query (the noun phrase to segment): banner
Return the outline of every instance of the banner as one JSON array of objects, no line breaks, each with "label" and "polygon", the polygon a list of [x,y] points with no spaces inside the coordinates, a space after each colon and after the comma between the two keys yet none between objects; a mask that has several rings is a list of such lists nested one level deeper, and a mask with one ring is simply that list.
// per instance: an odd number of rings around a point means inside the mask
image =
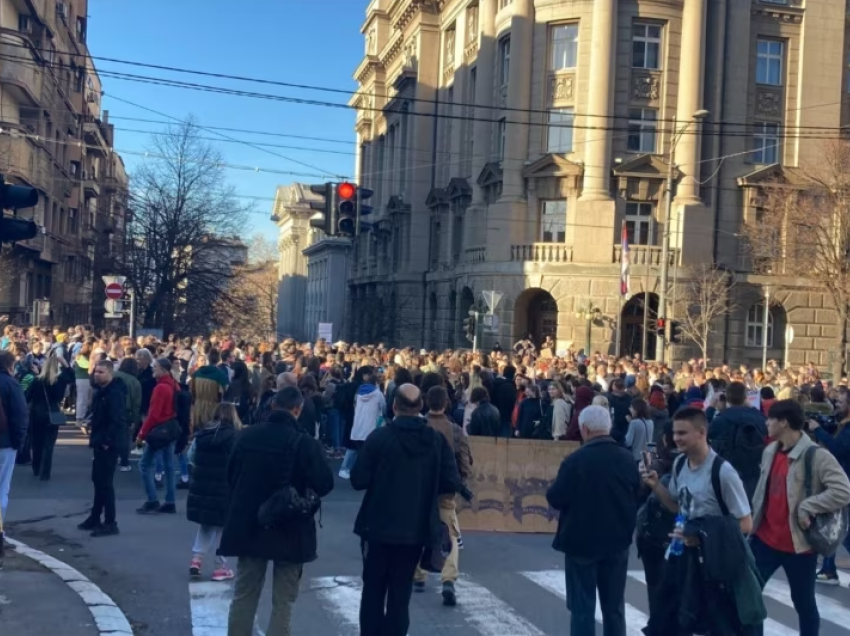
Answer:
[{"label": "banner", "polygon": [[577,442],[525,440],[471,436],[469,440],[473,459],[472,473],[468,485],[475,495],[471,503],[458,497],[458,518],[462,530],[473,530],[530,533],[554,533],[557,527],[557,511],[550,508],[546,499],[546,492],[554,481],[564,458],[580,446]]}]

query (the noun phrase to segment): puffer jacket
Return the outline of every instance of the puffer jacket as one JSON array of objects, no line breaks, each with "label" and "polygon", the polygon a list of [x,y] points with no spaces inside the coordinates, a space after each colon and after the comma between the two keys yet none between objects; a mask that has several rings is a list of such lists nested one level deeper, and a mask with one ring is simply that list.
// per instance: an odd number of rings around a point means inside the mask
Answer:
[{"label": "puffer jacket", "polygon": [[220,423],[196,432],[193,444],[193,465],[186,508],[188,520],[206,526],[224,527],[226,521],[230,500],[230,489],[227,470],[228,461],[236,440],[236,429],[232,424]]},{"label": "puffer jacket", "polygon": [[473,411],[467,431],[468,435],[475,436],[487,436],[496,437],[500,435],[502,427],[501,416],[497,408],[492,405],[489,400],[482,400]]}]

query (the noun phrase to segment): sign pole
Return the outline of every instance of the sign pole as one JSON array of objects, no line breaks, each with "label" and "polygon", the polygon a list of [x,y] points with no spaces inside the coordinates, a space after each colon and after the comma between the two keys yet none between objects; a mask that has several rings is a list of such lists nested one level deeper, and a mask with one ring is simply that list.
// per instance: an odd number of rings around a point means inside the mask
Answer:
[{"label": "sign pole", "polygon": [[129,327],[129,335],[132,340],[135,341],[135,326],[136,304],[136,298],[134,290],[129,290],[130,302]]}]

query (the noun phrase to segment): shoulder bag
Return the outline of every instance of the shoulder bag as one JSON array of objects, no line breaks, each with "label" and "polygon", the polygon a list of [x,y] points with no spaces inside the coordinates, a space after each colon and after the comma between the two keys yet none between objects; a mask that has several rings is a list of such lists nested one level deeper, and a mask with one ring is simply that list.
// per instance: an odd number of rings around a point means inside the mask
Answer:
[{"label": "shoulder bag", "polygon": [[[826,556],[833,555],[841,544],[848,533],[848,507],[844,507],[832,512],[815,514],[812,518],[810,526],[803,531],[807,541],[816,553]],[[811,446],[806,451],[804,457],[804,489],[806,498],[813,496],[812,487],[812,466],[815,454],[818,450],[818,446]]]},{"label": "shoulder bag", "polygon": [[59,410],[53,410],[51,406],[44,382],[42,382],[42,387],[45,400],[45,408],[47,409],[49,417],[49,422],[51,426],[61,426],[66,424],[67,420],[64,414]]},{"label": "shoulder bag", "polygon": [[152,451],[157,451],[165,448],[170,444],[177,441],[182,433],[182,429],[177,418],[177,402],[178,392],[173,390],[173,399],[175,416],[163,423],[155,427],[146,434],[145,441]]},{"label": "shoulder bag", "polygon": [[[273,528],[306,521],[314,518],[315,514],[321,510],[321,500],[311,488],[305,488],[302,495],[294,485],[290,484],[277,489],[260,507],[258,511],[257,521],[263,528]],[[302,434],[296,443],[296,457],[301,449],[307,436]]]}]

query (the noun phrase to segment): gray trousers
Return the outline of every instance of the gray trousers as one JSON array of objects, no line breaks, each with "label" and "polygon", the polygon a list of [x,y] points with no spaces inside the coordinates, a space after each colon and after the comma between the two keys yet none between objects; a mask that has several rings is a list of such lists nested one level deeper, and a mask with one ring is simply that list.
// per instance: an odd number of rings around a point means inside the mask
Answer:
[{"label": "gray trousers", "polygon": [[[265,558],[239,557],[233,599],[230,607],[228,627],[228,636],[254,636],[254,620],[265,581],[268,562]],[[281,562],[273,562],[272,603],[272,612],[266,636],[291,636],[290,626],[293,606],[298,597],[300,581],[304,565]]]}]

